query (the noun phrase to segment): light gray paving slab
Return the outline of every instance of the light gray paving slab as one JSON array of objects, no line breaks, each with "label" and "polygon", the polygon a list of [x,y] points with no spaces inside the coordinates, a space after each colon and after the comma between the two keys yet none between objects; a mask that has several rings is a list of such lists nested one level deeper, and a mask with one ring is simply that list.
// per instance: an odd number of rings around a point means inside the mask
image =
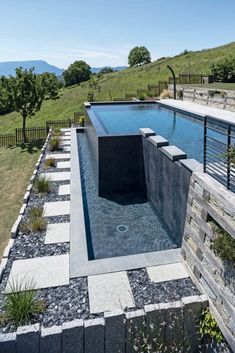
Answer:
[{"label": "light gray paving slab", "polygon": [[71,132],[69,131],[68,131],[63,134],[66,136],[71,136]]},{"label": "light gray paving slab", "polygon": [[71,141],[71,137],[69,136],[61,136],[60,139],[62,142],[65,141]]},{"label": "light gray paving slab", "polygon": [[176,263],[174,264],[170,264],[152,267],[148,267],[147,270],[149,276],[151,281],[157,283],[173,280],[190,277],[184,266],[180,263]]},{"label": "light gray paving slab", "polygon": [[64,161],[60,162],[57,162],[57,168],[63,169],[64,168],[70,168],[71,166],[71,162],[69,161],[62,162]]},{"label": "light gray paving slab", "polygon": [[63,132],[71,132],[71,128],[61,128],[60,131]]},{"label": "light gray paving slab", "polygon": [[69,140],[63,140],[65,141],[61,141],[61,145],[62,147],[67,146],[71,146],[71,141]]},{"label": "light gray paving slab", "polygon": [[66,152],[70,152],[71,151],[71,147],[69,146],[63,146],[63,151]]},{"label": "light gray paving slab", "polygon": [[128,278],[126,272],[118,272],[114,273],[110,273],[101,275],[88,276],[88,286],[90,309],[90,313],[97,313],[120,309],[128,308],[134,307],[134,302]]},{"label": "light gray paving slab", "polygon": [[70,180],[70,172],[52,172],[50,173],[41,173],[41,176],[44,177],[45,177],[52,181],[66,181]]},{"label": "light gray paving slab", "polygon": [[46,217],[51,217],[63,215],[69,215],[70,213],[70,201],[58,201],[56,202],[46,202],[44,205],[44,209],[43,216]]},{"label": "light gray paving slab", "polygon": [[70,158],[70,153],[51,153],[46,155],[46,159],[62,159],[69,160]]},{"label": "light gray paving slab", "polygon": [[69,254],[60,255],[41,257],[28,259],[18,260],[14,261],[11,269],[6,288],[6,292],[11,292],[11,288],[12,284],[20,284],[24,287],[27,288],[29,285],[35,289],[39,289],[60,286],[69,284]]},{"label": "light gray paving slab", "polygon": [[46,232],[45,240],[45,244],[52,244],[56,243],[69,242],[69,233],[70,223],[57,223],[53,224],[48,224]]},{"label": "light gray paving slab", "polygon": [[60,185],[59,188],[58,195],[70,195],[70,184],[65,184],[67,185]]}]

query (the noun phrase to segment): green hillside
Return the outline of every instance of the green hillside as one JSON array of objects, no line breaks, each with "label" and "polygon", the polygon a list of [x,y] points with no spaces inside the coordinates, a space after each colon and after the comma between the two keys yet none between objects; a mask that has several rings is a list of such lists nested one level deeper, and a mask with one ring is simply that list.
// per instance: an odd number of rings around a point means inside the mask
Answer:
[{"label": "green hillside", "polygon": [[[165,67],[170,64],[177,74],[210,74],[210,65],[219,61],[229,55],[235,55],[235,41],[229,44],[215,48],[198,51],[167,58],[162,58],[150,64],[135,68],[129,68],[122,71],[104,75],[103,78],[97,80],[97,85],[101,88],[95,90],[95,100],[110,100],[110,93],[113,98],[124,98],[125,93],[133,93],[140,88],[146,88],[146,84],[155,84],[160,80],[167,80],[170,75],[169,70]],[[27,120],[27,126],[43,126],[46,120],[55,120],[64,119],[72,117],[74,111],[80,111],[83,107],[83,103],[86,99],[88,88],[87,82],[78,86],[62,89],[60,93],[60,99],[53,101],[49,101],[45,102],[40,112],[33,118]],[[21,119],[16,112],[0,117],[0,133],[6,133],[14,131],[15,128],[21,126]]]}]

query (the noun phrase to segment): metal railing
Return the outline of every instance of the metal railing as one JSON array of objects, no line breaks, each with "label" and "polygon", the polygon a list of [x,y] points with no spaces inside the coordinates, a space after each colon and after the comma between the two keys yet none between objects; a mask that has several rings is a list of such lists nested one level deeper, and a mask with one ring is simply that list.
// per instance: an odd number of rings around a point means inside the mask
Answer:
[{"label": "metal railing", "polygon": [[235,124],[234,124],[208,116],[206,116],[204,122],[204,172],[208,174],[225,186],[228,189],[235,192]]}]

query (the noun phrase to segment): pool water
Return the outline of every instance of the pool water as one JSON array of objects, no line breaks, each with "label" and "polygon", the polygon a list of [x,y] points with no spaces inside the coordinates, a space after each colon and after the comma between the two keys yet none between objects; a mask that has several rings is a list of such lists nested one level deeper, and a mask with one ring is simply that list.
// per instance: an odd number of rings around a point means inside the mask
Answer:
[{"label": "pool water", "polygon": [[98,259],[121,256],[171,249],[179,246],[171,238],[152,205],[148,201],[145,194],[131,194],[113,195],[108,198],[100,198],[98,194],[91,153],[87,140],[86,133],[78,135],[78,142],[83,198],[89,259]]},{"label": "pool water", "polygon": [[[93,123],[94,117],[97,118],[103,130],[103,134],[114,135],[138,134],[140,128],[151,128],[158,134],[169,140],[170,144],[174,144],[188,154],[188,158],[194,158],[201,162],[203,161],[203,122],[197,117],[177,112],[171,109],[168,109],[156,103],[151,104],[134,104],[92,105],[88,112]],[[89,113],[90,110],[92,114]]]}]

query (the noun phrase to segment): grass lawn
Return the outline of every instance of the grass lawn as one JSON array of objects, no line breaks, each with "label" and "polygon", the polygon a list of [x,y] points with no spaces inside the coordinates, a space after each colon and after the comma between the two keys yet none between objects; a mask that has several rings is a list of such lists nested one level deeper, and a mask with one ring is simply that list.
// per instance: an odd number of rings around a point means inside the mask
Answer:
[{"label": "grass lawn", "polygon": [[18,215],[19,210],[22,205],[23,197],[27,187],[37,159],[40,153],[39,146],[28,145],[24,147],[0,148],[0,200],[1,204],[0,211],[0,258],[9,239],[11,229]]}]

